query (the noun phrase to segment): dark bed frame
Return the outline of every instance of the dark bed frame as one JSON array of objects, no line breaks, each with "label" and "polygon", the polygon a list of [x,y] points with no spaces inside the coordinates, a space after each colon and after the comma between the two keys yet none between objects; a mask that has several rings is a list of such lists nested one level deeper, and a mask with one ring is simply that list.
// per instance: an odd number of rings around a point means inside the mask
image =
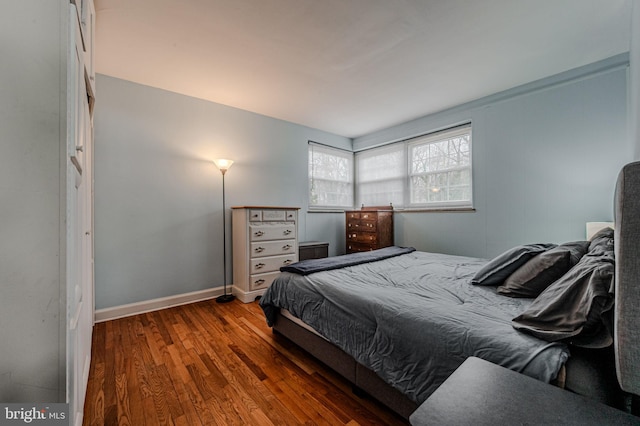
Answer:
[{"label": "dark bed frame", "polygon": [[354,386],[354,393],[358,394],[365,393],[382,403],[406,419],[419,406],[403,394],[383,381],[377,374],[355,361],[353,357],[323,338],[297,324],[279,313],[273,327],[274,332],[279,333],[295,343],[304,350],[341,375]]},{"label": "dark bed frame", "polygon": [[[579,348],[571,348],[572,355],[564,366],[558,385],[569,390],[615,407],[627,410],[633,405],[632,412],[637,413],[636,402],[640,393],[640,307],[640,161],[626,165],[620,172],[616,186],[615,203],[615,244],[616,266],[615,285],[616,293],[614,343],[613,347],[597,350],[587,350]],[[328,341],[278,313],[273,330],[287,338],[341,375],[354,386],[354,392],[368,394],[406,419],[417,408],[417,404],[379,378],[376,373],[358,363],[349,355]]]}]

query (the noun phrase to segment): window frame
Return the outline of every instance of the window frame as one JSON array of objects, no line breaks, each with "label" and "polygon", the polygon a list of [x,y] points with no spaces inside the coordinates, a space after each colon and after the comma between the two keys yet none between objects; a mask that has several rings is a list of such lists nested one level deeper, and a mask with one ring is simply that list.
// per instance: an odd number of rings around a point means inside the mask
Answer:
[{"label": "window frame", "polygon": [[[473,180],[473,134],[471,121],[462,124],[376,147],[354,152],[354,164],[355,174],[354,178],[355,198],[358,205],[383,205],[390,202],[378,200],[372,203],[366,203],[360,189],[362,183],[358,180],[362,158],[375,157],[371,153],[388,149],[392,146],[400,145],[404,155],[404,164],[397,166],[404,170],[402,198],[402,203],[392,203],[395,210],[414,211],[470,211],[474,209],[473,198],[474,191]],[[413,147],[431,144],[454,138],[469,133],[469,166],[457,168],[469,171],[469,200],[422,202],[417,203],[411,201],[412,191],[411,179],[415,175],[412,171],[412,160],[411,155]]]},{"label": "window frame", "polygon": [[400,173],[395,180],[400,181],[401,186],[400,191],[394,191],[395,194],[399,194],[402,200],[406,199],[407,189],[408,164],[407,160],[407,145],[402,143],[392,143],[374,148],[364,150],[354,153],[354,164],[355,174],[354,178],[355,184],[355,197],[357,205],[371,205],[375,206],[390,205],[396,206],[399,205],[391,194],[387,199],[380,199],[367,202],[364,201],[361,189],[366,185],[370,183],[388,181],[392,179],[373,179],[364,183],[359,179],[362,166],[362,161],[382,155],[388,154],[395,151],[400,153],[401,157],[401,161],[398,165]]},{"label": "window frame", "polygon": [[[414,138],[407,141],[407,172],[406,193],[407,208],[412,209],[432,209],[465,208],[473,208],[473,167],[472,144],[472,133],[471,124],[456,127]],[[468,166],[458,166],[430,172],[416,173],[412,172],[412,163],[414,160],[412,153],[413,147],[429,145],[451,140],[455,138],[467,134],[469,135],[469,153],[468,151],[469,162]],[[412,181],[414,176],[421,176],[434,175],[449,172],[461,171],[462,170],[469,170],[469,200],[464,200],[421,202],[413,202],[412,198],[413,194],[413,188]],[[452,186],[447,185],[447,190]]]},{"label": "window frame", "polygon": [[[342,211],[352,209],[354,205],[355,189],[354,154],[352,151],[312,141],[308,141],[307,169],[308,173],[308,208],[312,211]],[[330,180],[319,178],[313,178],[312,157],[314,150],[337,157],[347,159],[349,171],[349,181],[337,180]],[[312,188],[315,183],[316,179],[331,182],[347,183],[349,187],[349,204],[312,204],[313,197]]]}]

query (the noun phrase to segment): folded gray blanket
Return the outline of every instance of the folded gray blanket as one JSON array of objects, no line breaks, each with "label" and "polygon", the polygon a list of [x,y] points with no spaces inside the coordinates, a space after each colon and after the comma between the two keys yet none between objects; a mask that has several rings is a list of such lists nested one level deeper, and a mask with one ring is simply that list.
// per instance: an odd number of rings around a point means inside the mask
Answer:
[{"label": "folded gray blanket", "polygon": [[305,260],[289,265],[280,268],[280,271],[295,273],[301,275],[306,275],[317,272],[325,271],[377,261],[413,252],[416,249],[412,247],[406,247],[392,246],[376,250],[318,259],[311,259]]}]

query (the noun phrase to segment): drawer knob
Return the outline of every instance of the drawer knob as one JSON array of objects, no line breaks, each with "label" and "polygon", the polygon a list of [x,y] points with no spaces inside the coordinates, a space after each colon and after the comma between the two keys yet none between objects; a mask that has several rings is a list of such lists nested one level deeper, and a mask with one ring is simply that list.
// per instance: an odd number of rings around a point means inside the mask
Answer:
[{"label": "drawer knob", "polygon": [[254,280],[254,284],[259,285],[263,284],[266,281],[263,279],[259,279],[255,281]]},{"label": "drawer knob", "polygon": [[292,231],[288,229],[284,231],[284,234],[287,235],[291,234]]},{"label": "drawer knob", "polygon": [[256,246],[255,251],[259,253],[265,250],[263,247],[257,247]]},{"label": "drawer knob", "polygon": [[283,262],[284,265],[288,265],[292,263],[292,260],[288,259],[284,261]]},{"label": "drawer knob", "polygon": [[260,263],[256,264],[255,268],[258,269],[260,269],[264,267],[266,265],[263,263]]},{"label": "drawer knob", "polygon": [[282,247],[283,250],[288,250],[292,248],[292,246],[288,244]]},{"label": "drawer knob", "polygon": [[260,236],[264,235],[264,232],[262,231],[258,231],[253,234],[256,236]]}]

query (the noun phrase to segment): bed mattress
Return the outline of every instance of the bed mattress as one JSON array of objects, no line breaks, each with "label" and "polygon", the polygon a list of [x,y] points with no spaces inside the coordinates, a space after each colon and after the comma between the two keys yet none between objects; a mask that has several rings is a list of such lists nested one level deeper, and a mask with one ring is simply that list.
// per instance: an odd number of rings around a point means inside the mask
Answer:
[{"label": "bed mattress", "polygon": [[413,252],[383,260],[305,275],[284,272],[277,278],[261,299],[260,303],[270,324],[274,321],[276,311],[283,307],[325,338],[352,356],[356,361],[372,370],[386,382],[417,403],[422,403],[468,356],[476,356],[546,382],[553,380],[569,356],[569,350],[564,343],[550,343],[515,330],[510,321],[527,308],[532,300],[508,298],[497,293],[494,287],[475,286],[470,283],[471,278],[487,261],[482,259],[421,252]]}]

